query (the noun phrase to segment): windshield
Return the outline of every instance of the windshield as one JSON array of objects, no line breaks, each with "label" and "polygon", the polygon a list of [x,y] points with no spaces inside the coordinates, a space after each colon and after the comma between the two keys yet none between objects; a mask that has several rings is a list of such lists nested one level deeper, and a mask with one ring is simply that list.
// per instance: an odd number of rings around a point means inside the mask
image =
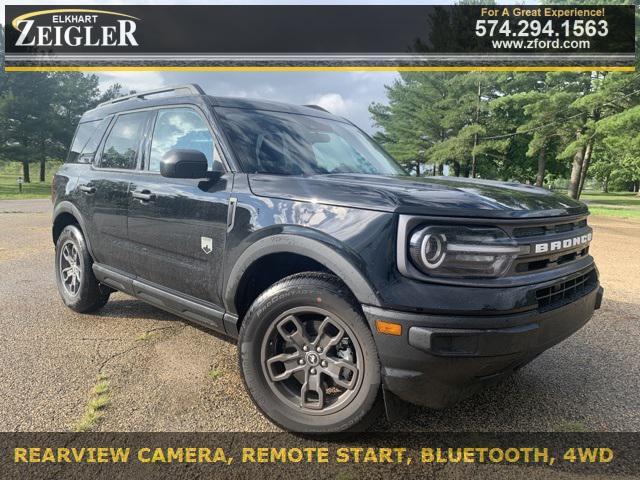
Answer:
[{"label": "windshield", "polygon": [[284,175],[307,175],[349,173],[384,175],[404,175],[405,173],[399,165],[366,135],[351,124],[339,121],[305,115],[233,108],[216,108],[223,128],[228,137],[245,173],[260,173]]}]

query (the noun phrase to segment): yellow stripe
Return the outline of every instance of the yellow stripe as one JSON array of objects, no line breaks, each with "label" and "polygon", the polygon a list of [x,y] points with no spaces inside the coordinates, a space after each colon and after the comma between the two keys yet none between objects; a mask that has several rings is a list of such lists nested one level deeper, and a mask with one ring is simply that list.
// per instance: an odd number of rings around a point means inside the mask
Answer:
[{"label": "yellow stripe", "polygon": [[635,72],[635,66],[6,66],[5,71],[10,72],[67,71],[170,71],[193,72],[227,72],[231,71],[246,72],[285,72],[308,71],[396,71],[407,72],[411,71],[420,72],[467,71],[571,71],[575,72],[590,71],[608,71]]}]

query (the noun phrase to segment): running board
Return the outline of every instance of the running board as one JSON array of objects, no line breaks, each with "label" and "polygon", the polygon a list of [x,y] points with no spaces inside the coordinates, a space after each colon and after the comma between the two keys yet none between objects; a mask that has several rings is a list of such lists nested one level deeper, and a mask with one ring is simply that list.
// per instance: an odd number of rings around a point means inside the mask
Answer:
[{"label": "running board", "polygon": [[182,296],[176,292],[170,292],[144,281],[98,263],[93,263],[93,271],[97,279],[102,283],[110,287],[128,294],[156,307],[174,314],[199,325],[226,334],[223,321],[224,312],[212,306],[201,303]]}]

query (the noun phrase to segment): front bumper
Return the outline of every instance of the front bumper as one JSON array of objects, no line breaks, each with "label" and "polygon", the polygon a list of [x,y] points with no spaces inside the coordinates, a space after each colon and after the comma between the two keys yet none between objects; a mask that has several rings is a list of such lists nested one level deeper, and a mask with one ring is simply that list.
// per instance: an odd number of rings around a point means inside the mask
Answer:
[{"label": "front bumper", "polygon": [[[363,306],[364,312],[372,328],[382,368],[384,387],[402,399],[413,403],[436,408],[442,408],[470,395],[486,384],[496,381],[529,362],[542,352],[566,338],[581,328],[591,317],[595,309],[599,308],[603,294],[603,288],[597,283],[592,291],[570,303],[548,311],[531,310],[523,313],[492,316],[449,316],[416,314]],[[398,336],[377,333],[375,326],[376,319],[402,324],[402,334]]]}]

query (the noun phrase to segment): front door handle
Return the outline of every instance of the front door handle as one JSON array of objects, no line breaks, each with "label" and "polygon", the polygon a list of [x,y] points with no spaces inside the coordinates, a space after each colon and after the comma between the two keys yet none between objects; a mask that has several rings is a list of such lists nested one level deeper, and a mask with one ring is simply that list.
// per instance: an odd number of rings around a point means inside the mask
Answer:
[{"label": "front door handle", "polygon": [[96,192],[96,188],[90,185],[82,185],[78,188],[83,192],[89,194],[93,194]]},{"label": "front door handle", "polygon": [[152,193],[148,190],[143,190],[139,192],[133,192],[132,194],[133,198],[139,199],[140,200],[144,202],[147,202],[155,200],[156,196],[156,195]]}]

